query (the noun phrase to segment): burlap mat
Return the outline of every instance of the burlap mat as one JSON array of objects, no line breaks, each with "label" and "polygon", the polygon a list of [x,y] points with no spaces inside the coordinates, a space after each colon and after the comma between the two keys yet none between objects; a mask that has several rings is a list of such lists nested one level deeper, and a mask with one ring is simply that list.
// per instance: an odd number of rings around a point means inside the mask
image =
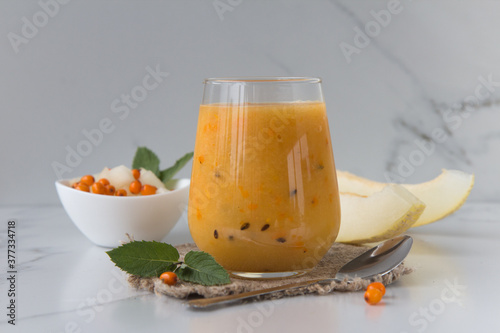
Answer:
[{"label": "burlap mat", "polygon": [[[267,288],[275,287],[286,284],[309,280],[334,277],[337,271],[345,264],[368,249],[367,247],[335,243],[318,265],[310,272],[300,277],[275,280],[269,280],[259,281],[231,278],[231,283],[226,285],[209,287],[182,281],[180,281],[174,286],[169,286],[165,284],[158,278],[144,278],[132,275],[128,275],[128,281],[130,285],[138,289],[144,289],[153,292],[177,298],[187,298],[190,296],[201,296],[206,298],[234,294]],[[387,285],[393,282],[402,276],[411,273],[414,269],[406,267],[403,262],[390,273],[384,276],[366,280],[357,278],[351,284],[344,281],[340,283],[334,282],[330,284],[316,284],[301,288],[287,290],[259,297],[262,299],[269,299],[280,298],[286,296],[291,296],[309,294],[326,294],[335,291],[357,291],[366,288],[369,283],[375,281],[379,281]],[[184,244],[176,246],[181,256],[181,261],[185,254],[191,250],[198,250],[194,244]]]}]

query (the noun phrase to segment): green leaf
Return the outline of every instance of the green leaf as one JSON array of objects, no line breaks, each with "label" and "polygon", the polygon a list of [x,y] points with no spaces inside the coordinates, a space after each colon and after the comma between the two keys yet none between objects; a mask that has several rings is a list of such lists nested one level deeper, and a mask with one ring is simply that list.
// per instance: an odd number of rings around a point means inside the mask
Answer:
[{"label": "green leaf", "polygon": [[190,161],[194,154],[194,152],[191,152],[186,154],[175,162],[175,164],[169,168],[165,169],[160,172],[160,178],[165,185],[172,177]]},{"label": "green leaf", "polygon": [[219,265],[211,255],[207,253],[199,251],[190,251],[185,255],[184,262],[177,271],[178,276],[181,280],[201,284],[206,286],[227,284],[231,282],[227,271],[220,265]]},{"label": "green leaf", "polygon": [[179,262],[179,254],[176,248],[171,245],[164,243],[152,241],[133,241],[106,252],[109,256],[116,266],[130,274],[137,275],[144,277],[156,277],[166,271],[173,271]]},{"label": "green leaf", "polygon": [[159,166],[160,162],[159,158],[154,152],[149,149],[145,147],[138,147],[135,154],[132,165],[132,169],[138,169],[143,168],[152,171],[158,178],[160,175]]}]

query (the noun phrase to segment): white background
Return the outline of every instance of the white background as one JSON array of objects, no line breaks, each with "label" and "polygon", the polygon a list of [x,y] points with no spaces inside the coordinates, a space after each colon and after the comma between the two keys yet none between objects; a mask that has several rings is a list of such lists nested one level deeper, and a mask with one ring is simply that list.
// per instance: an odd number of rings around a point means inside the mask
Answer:
[{"label": "white background", "polygon": [[[101,170],[105,166],[130,165],[136,146],[147,146],[157,152],[165,168],[194,146],[198,106],[201,100],[203,78],[222,76],[321,76],[323,80],[337,167],[381,181],[395,175],[407,182],[418,182],[433,178],[445,167],[476,173],[476,184],[470,200],[498,201],[500,184],[499,170],[500,152],[500,83],[486,88],[480,78],[500,82],[500,53],[498,16],[500,5],[499,1],[402,1],[391,16],[378,24],[373,13],[387,12],[389,1],[251,1],[247,0],[195,1],[74,1],[50,7],[51,16],[46,14],[38,1],[0,1],[0,108],[1,204],[58,204],[53,182],[59,177],[52,166],[55,162],[67,165],[67,148],[76,149],[86,139],[83,132],[98,128],[102,119],[108,118],[114,128],[62,177],[75,177]],[[113,100],[141,85],[149,66],[170,74],[122,120],[112,109]],[[473,110],[460,113],[460,106],[479,92],[481,97]],[[447,138],[441,144],[428,141],[437,128],[447,132]],[[372,28],[372,36],[362,44],[356,29],[363,29]],[[347,44],[358,48],[347,60],[340,47]],[[427,138],[426,147],[434,150],[424,154],[415,142]],[[37,23],[36,32],[29,33],[27,25]],[[401,171],[402,160],[410,164],[410,170]],[[190,165],[180,175],[190,177]]]}]

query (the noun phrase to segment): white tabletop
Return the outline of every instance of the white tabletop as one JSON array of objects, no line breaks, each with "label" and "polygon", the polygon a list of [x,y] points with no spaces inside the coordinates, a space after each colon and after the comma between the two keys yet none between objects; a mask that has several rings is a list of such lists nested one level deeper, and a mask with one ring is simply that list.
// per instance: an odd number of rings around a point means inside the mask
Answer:
[{"label": "white tabletop", "polygon": [[[382,305],[372,306],[365,305],[362,293],[337,293],[325,296],[301,296],[275,301],[253,302],[210,311],[197,311],[189,309],[184,301],[135,290],[128,286],[121,271],[114,266],[105,253],[106,249],[93,245],[77,230],[61,207],[1,207],[0,242],[0,306],[0,332],[264,332],[500,332],[500,291],[498,257],[500,246],[500,203],[466,203],[460,211],[440,222],[411,230],[410,235],[414,237],[414,244],[406,263],[416,268],[415,272],[389,286]],[[16,220],[17,268],[15,294],[16,318],[14,327],[8,323],[9,288],[7,268],[7,222],[10,218]],[[183,217],[165,241],[177,244],[191,241],[185,218]]]}]

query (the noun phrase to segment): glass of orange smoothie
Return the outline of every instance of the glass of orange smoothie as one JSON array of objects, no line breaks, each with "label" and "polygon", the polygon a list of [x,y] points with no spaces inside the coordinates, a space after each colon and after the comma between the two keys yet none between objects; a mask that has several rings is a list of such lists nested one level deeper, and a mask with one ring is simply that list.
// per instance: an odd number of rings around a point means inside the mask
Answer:
[{"label": "glass of orange smoothie", "polygon": [[209,253],[232,274],[239,277],[263,279],[296,276],[312,270],[335,241],[340,225],[340,210],[338,188],[327,115],[321,88],[321,80],[317,78],[256,77],[252,78],[228,78],[208,79],[204,80],[204,94],[199,113],[188,209],[188,218],[191,235],[199,248]]}]

